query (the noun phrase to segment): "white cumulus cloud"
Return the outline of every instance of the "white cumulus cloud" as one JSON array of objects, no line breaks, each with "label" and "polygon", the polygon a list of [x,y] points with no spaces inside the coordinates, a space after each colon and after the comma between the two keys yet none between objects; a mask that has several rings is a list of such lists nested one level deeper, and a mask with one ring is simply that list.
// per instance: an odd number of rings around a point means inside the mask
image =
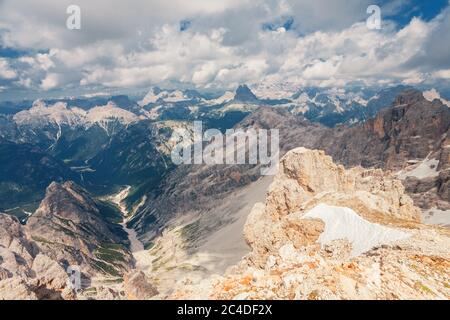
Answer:
[{"label": "white cumulus cloud", "polygon": [[[393,21],[384,20],[382,30],[369,30],[365,24],[367,6],[373,1],[365,0],[346,0],[344,6],[341,1],[319,0],[314,1],[300,0],[230,0],[218,1],[202,0],[182,1],[136,0],[131,3],[117,0],[77,1],[81,9],[81,30],[67,30],[66,25],[66,7],[74,1],[66,0],[18,1],[4,0],[0,2],[0,9],[3,14],[0,23],[0,45],[27,52],[16,58],[0,59],[0,78],[10,81],[0,85],[27,89],[44,90],[80,87],[101,90],[108,88],[137,87],[172,83],[201,88],[215,88],[228,89],[245,82],[250,84],[283,82],[297,85],[343,86],[350,82],[379,83],[397,82],[418,83],[432,79],[449,79],[450,62],[448,53],[450,16],[449,7],[429,22],[416,17],[400,28]],[[388,15],[399,11],[407,1],[395,0],[382,6],[382,13]],[[180,21],[189,21],[184,29],[180,30]]]}]

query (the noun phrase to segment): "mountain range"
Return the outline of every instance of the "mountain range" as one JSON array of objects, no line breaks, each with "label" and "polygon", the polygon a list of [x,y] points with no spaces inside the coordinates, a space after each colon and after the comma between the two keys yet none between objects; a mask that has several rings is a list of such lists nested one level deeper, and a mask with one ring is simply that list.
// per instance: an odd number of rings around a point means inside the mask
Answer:
[{"label": "mountain range", "polygon": [[[438,264],[440,268],[450,263],[447,228],[450,224],[450,110],[447,101],[435,90],[420,91],[411,87],[397,86],[383,89],[367,88],[302,88],[285,96],[278,94],[256,95],[247,85],[240,85],[235,91],[217,95],[199,93],[194,90],[166,90],[154,88],[136,100],[126,96],[42,100],[0,104],[0,213],[0,258],[0,298],[16,286],[17,296],[28,298],[94,298],[98,299],[206,297],[227,298],[262,296],[269,298],[310,297],[324,298],[389,297],[389,289],[358,285],[365,292],[350,291],[338,278],[339,288],[331,293],[321,281],[302,289],[297,288],[304,271],[296,271],[292,286],[271,296],[265,295],[271,272],[280,272],[306,258],[294,255],[289,244],[315,258],[305,264],[324,262],[325,278],[337,264],[357,262],[359,270],[351,277],[357,277],[372,261],[373,250],[381,250],[382,259],[394,256],[395,247],[382,247],[386,243],[364,244],[356,235],[345,235],[351,243],[325,243],[333,247],[321,252],[315,245],[327,231],[325,212],[348,217],[348,221],[331,223],[350,223],[352,228],[377,223],[394,235],[389,241],[401,241],[402,255],[420,257],[417,267],[424,272]],[[201,120],[205,129],[279,129],[282,170],[274,177],[260,175],[259,165],[174,165],[169,157],[174,145],[171,135],[177,129],[190,129],[194,120]],[[414,294],[408,289],[398,293],[403,298],[420,296],[441,297],[449,294],[440,274],[428,280],[422,275],[417,279],[402,271],[401,275],[422,283]],[[80,266],[83,274],[83,292],[72,292],[63,280],[65,271],[71,265]],[[245,288],[237,274],[252,274],[258,270],[259,275],[255,285]],[[212,291],[204,286],[214,280],[223,287],[238,281],[230,290]],[[419,253],[427,250],[435,258],[429,266]],[[409,232],[417,243],[416,248],[401,236]],[[433,231],[440,246],[431,248]],[[45,271],[47,265],[56,270],[53,277]],[[189,285],[178,285],[182,278],[188,278]],[[356,252],[355,246],[365,246],[366,250]],[[313,221],[295,220],[304,215]],[[421,220],[441,227],[420,224]],[[217,280],[212,275],[218,273],[224,276]],[[27,262],[18,267],[18,259]],[[267,219],[277,221],[272,227]]]}]

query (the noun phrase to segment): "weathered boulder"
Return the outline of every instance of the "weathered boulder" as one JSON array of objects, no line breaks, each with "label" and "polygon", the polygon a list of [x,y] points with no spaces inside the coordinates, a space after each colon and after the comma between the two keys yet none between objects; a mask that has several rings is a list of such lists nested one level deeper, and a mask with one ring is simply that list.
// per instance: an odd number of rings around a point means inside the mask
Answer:
[{"label": "weathered boulder", "polygon": [[147,300],[158,294],[158,292],[154,286],[150,284],[149,280],[142,271],[133,271],[125,276],[124,281],[124,287],[126,295],[128,299],[137,300]]}]

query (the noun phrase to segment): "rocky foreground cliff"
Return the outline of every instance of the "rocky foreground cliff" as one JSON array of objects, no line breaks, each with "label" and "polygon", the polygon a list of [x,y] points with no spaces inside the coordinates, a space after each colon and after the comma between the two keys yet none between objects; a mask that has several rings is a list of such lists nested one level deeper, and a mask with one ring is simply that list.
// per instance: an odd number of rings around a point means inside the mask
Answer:
[{"label": "rocky foreground cliff", "polygon": [[[174,285],[158,294],[159,284],[152,280],[157,258],[149,269],[139,270],[128,248],[128,243],[119,224],[121,217],[105,203],[94,199],[73,183],[51,183],[40,206],[23,227],[15,217],[0,214],[0,299],[200,299],[450,299],[450,232],[446,228],[422,224],[420,211],[406,193],[403,184],[389,172],[359,167],[346,170],[343,166],[336,164],[322,151],[297,148],[290,151],[281,159],[280,170],[269,187],[264,201],[255,205],[248,216],[243,232],[251,251],[240,261],[222,274],[203,277],[200,281],[187,273],[173,280]],[[75,290],[69,283],[68,268],[72,265],[79,266],[82,272],[82,289]],[[144,250],[148,256],[153,250]]]},{"label": "rocky foreground cliff", "polygon": [[122,217],[114,208],[106,203],[94,199],[84,190],[72,182],[61,183],[53,183],[47,188],[45,197],[38,208],[29,218],[26,225],[22,225],[16,217],[0,213],[0,299],[119,299],[136,298],[147,299],[158,293],[146,280],[145,276],[134,269],[134,260],[128,248],[128,240],[125,232],[118,223],[122,221]]},{"label": "rocky foreground cliff", "polygon": [[225,275],[208,277],[200,283],[194,283],[188,278],[180,282],[168,298],[179,299],[354,299],[450,299],[450,234],[448,229],[422,224],[420,220],[420,211],[406,193],[401,182],[382,170],[368,170],[358,167],[346,170],[321,151],[298,148],[287,153],[281,161],[280,171],[269,188],[264,203],[256,204],[248,217],[244,230],[245,237],[252,251],[236,265],[228,269]]}]

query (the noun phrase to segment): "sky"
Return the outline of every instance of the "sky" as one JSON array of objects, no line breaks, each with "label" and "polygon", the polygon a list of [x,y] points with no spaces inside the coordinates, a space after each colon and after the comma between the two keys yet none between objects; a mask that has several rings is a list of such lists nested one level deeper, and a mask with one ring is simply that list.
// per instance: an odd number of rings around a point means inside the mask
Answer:
[{"label": "sky", "polygon": [[[427,84],[450,84],[450,8],[448,0],[314,0],[167,0],[163,1],[149,0],[0,0],[0,99],[107,93],[146,88],[152,86],[190,88],[215,91],[233,89],[243,83],[262,87],[275,85],[292,88],[305,86],[342,87],[352,85]],[[369,29],[366,22],[370,15],[366,9],[371,5],[379,5],[381,12],[381,29]],[[70,15],[66,12],[68,5],[79,5],[81,29],[67,29],[66,22]]]}]

